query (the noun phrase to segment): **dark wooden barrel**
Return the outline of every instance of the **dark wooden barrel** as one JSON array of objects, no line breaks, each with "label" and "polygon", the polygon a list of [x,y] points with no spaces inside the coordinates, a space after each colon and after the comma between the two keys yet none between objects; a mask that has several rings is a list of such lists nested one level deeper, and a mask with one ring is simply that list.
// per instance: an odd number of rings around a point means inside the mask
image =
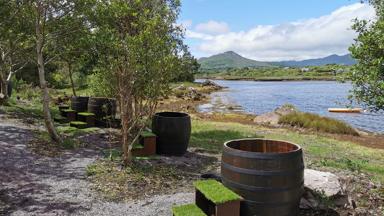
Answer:
[{"label": "dark wooden barrel", "polygon": [[71,97],[71,109],[76,111],[77,112],[86,112],[88,108],[88,103],[89,97],[78,96],[75,96]]},{"label": "dark wooden barrel", "polygon": [[223,149],[221,171],[223,184],[244,198],[244,200],[241,205],[241,216],[273,216],[277,215],[282,216],[298,215],[300,199],[304,190],[304,164],[301,146],[283,141],[256,139],[244,139],[226,142]]},{"label": "dark wooden barrel", "polygon": [[96,119],[102,119],[105,117],[109,116],[114,117],[116,113],[116,101],[115,99],[100,97],[91,97],[88,102],[88,112],[96,114],[95,115]]},{"label": "dark wooden barrel", "polygon": [[185,113],[171,112],[162,112],[154,115],[152,122],[152,130],[157,136],[156,148],[157,154],[170,155],[180,156],[186,153],[188,146],[191,133],[191,120],[189,115]]}]

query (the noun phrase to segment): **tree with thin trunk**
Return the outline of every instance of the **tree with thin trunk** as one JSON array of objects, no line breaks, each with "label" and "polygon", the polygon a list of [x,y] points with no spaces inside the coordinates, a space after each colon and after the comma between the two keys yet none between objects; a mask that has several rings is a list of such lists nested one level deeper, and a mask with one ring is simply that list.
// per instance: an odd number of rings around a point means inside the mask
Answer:
[{"label": "tree with thin trunk", "polygon": [[39,80],[42,93],[43,112],[46,128],[52,140],[56,142],[62,142],[62,140],[54,126],[50,109],[50,98],[46,76],[45,65],[50,62],[59,58],[60,54],[57,49],[56,42],[58,38],[63,38],[76,33],[76,27],[74,31],[73,24],[66,19],[76,14],[77,7],[88,1],[64,0],[26,0],[22,2],[24,17],[25,22],[31,22],[31,26],[33,26],[32,36],[34,37],[35,61],[38,68]]},{"label": "tree with thin trunk", "polygon": [[124,165],[130,164],[132,157],[131,151],[133,143],[137,141],[138,136],[145,126],[145,123],[155,112],[159,99],[169,91],[169,85],[179,65],[179,56],[182,46],[182,30],[176,23],[180,5],[179,0],[152,0],[148,1],[138,0],[112,0],[110,1],[98,1],[91,17],[95,33],[94,38],[102,57],[100,66],[104,68],[105,76],[111,76],[110,86],[114,89],[120,105],[120,114],[122,121],[122,145]]},{"label": "tree with thin trunk", "polygon": [[27,63],[25,55],[29,50],[27,50],[27,34],[21,30],[26,27],[23,21],[20,17],[21,12],[16,1],[8,1],[0,0],[0,16],[3,19],[0,19],[0,84],[1,88],[0,95],[0,104],[6,103],[9,94],[8,90],[8,86],[10,82],[13,75],[24,67]]}]

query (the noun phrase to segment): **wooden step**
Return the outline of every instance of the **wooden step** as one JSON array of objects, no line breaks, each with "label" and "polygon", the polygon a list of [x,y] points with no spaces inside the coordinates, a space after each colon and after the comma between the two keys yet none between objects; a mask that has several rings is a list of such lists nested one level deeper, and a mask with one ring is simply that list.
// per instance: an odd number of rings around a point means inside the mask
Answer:
[{"label": "wooden step", "polygon": [[172,210],[173,216],[208,216],[195,204],[188,204],[186,205],[182,205],[173,207]]}]

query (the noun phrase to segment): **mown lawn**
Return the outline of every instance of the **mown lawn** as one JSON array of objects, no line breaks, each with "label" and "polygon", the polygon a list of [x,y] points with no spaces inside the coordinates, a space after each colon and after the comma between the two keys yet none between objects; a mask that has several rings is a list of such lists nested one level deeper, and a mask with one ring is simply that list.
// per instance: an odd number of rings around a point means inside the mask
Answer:
[{"label": "mown lawn", "polygon": [[192,125],[191,146],[202,148],[215,152],[220,152],[225,141],[235,139],[250,137],[259,137],[290,141],[299,144],[303,148],[305,155],[305,160],[307,167],[329,167],[358,172],[363,172],[372,175],[373,180],[384,182],[384,150],[368,148],[354,143],[344,141],[340,141],[329,138],[322,135],[310,134],[304,134],[286,129],[272,129],[256,126],[234,123],[216,122],[194,119]]}]

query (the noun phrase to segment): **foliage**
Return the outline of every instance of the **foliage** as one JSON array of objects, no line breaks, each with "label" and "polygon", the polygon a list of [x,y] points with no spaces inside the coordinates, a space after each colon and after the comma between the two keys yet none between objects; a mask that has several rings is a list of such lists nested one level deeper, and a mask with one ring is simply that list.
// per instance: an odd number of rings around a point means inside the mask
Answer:
[{"label": "foliage", "polygon": [[[1,89],[0,93],[2,93],[6,100],[8,96],[7,88],[8,84],[11,79],[12,75],[14,74],[25,66],[26,62],[25,54],[28,48],[27,44],[27,33],[22,30],[27,26],[21,16],[22,11],[19,7],[20,2],[16,1],[7,1],[1,0],[0,3],[0,68],[0,85]],[[1,97],[0,102],[1,104]]]},{"label": "foliage", "polygon": [[209,200],[216,204],[221,204],[227,202],[241,199],[241,197],[229,189],[227,188],[222,184],[215,180],[202,180],[200,181],[196,181],[194,184],[197,190],[198,190]]},{"label": "foliage", "polygon": [[173,207],[172,210],[174,216],[206,216],[206,214],[195,204],[186,204],[188,205],[177,206]]},{"label": "foliage", "polygon": [[289,125],[294,127],[298,127],[311,129],[322,132],[340,134],[344,134],[359,135],[352,127],[341,121],[326,117],[321,116],[316,114],[299,112],[294,112],[289,114],[281,116],[279,120],[279,124],[284,124]]},{"label": "foliage", "polygon": [[250,68],[249,67],[243,68],[229,68],[221,70],[203,70],[198,73],[196,77],[205,77],[209,78],[212,77],[235,80],[238,79],[266,80],[334,80],[340,77],[343,77],[345,73],[349,71],[350,66],[332,65],[328,65],[324,66],[314,66],[308,67],[310,71],[303,71],[299,68],[268,67]]},{"label": "foliage", "polygon": [[350,75],[354,88],[352,92],[353,96],[358,102],[363,103],[373,110],[379,111],[380,110],[384,110],[384,13],[381,6],[378,3],[382,1],[376,1],[376,6],[378,16],[377,20],[371,22],[364,20],[356,20],[353,29],[358,33],[358,37],[355,39],[355,43],[350,47],[350,51],[353,57],[358,60],[358,64],[355,65]]},{"label": "foliage", "polygon": [[200,66],[196,59],[194,58],[188,50],[185,50],[183,54],[179,59],[180,62],[179,71],[178,70],[174,78],[171,80],[174,82],[193,82],[194,80],[194,75],[199,72],[198,71]]},{"label": "foliage", "polygon": [[105,83],[119,99],[122,124],[124,159],[126,165],[131,159],[131,153],[132,146],[144,126],[143,122],[153,114],[160,98],[169,92],[169,85],[172,78],[179,65],[179,54],[183,47],[182,42],[182,32],[179,26],[175,25],[179,11],[180,4],[178,0],[156,0],[152,1],[130,0],[114,0],[107,2],[101,1],[96,3],[94,11],[89,15],[91,23],[94,27],[94,38],[100,57],[100,74],[99,81],[104,81],[114,77],[118,82]]},{"label": "foliage", "polygon": [[108,70],[95,70],[95,72],[87,77],[87,84],[93,96],[100,97],[116,97],[117,87],[117,81],[116,76],[113,76],[112,72]]}]

